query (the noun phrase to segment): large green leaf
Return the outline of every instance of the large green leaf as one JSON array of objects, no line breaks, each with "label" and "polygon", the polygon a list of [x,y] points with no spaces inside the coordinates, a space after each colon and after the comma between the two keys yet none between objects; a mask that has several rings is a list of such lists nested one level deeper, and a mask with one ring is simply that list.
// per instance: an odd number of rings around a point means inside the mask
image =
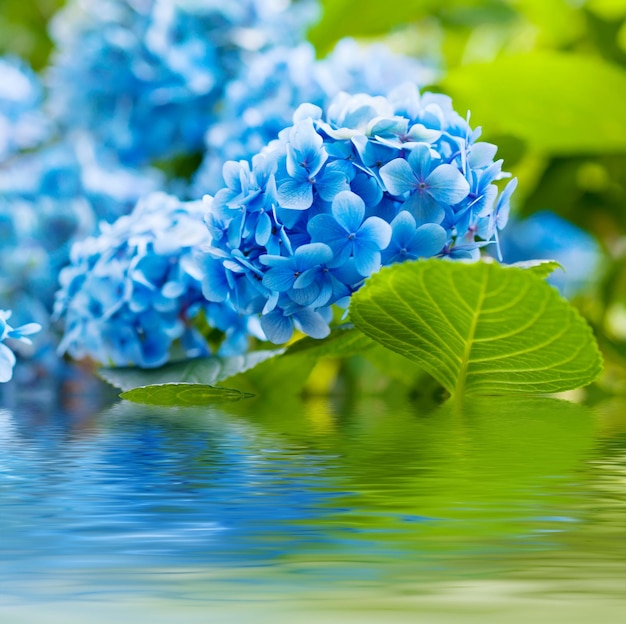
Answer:
[{"label": "large green leaf", "polygon": [[470,264],[427,260],[400,264],[388,267],[371,277],[363,288],[353,295],[350,313],[355,326],[384,346],[417,362],[452,394],[534,394],[564,391],[588,384],[598,376],[602,367],[601,357],[590,328],[574,309],[533,271],[487,263]]},{"label": "large green leaf", "polygon": [[140,387],[124,392],[120,396],[125,399],[133,402],[150,405],[167,406],[203,406],[226,402],[236,401],[251,396],[238,390],[193,383],[169,383],[165,384]]},{"label": "large green leaf", "polygon": [[471,110],[473,124],[483,126],[491,134],[511,134],[524,140],[533,148],[553,154],[564,154],[623,152],[626,148],[626,71],[595,57],[555,52],[535,52],[529,54],[503,57],[493,62],[462,66],[452,70],[442,81],[442,88],[453,97],[456,110]]},{"label": "large green leaf", "polygon": [[248,370],[267,360],[283,353],[284,349],[251,352],[245,355],[226,358],[215,357],[194,359],[167,365],[157,369],[123,368],[104,368],[99,371],[99,375],[107,382],[123,391],[127,391],[140,387],[173,383],[177,384],[184,383],[202,384],[212,386],[228,378]]}]

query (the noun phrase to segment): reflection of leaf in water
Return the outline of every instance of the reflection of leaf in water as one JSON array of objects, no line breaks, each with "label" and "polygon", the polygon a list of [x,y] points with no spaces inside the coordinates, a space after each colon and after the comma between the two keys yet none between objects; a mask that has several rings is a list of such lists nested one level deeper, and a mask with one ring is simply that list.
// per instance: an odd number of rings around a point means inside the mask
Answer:
[{"label": "reflection of leaf in water", "polygon": [[[140,416],[161,422],[161,435],[185,441],[177,455],[188,458],[184,473],[200,487],[207,487],[200,478],[206,457],[210,457],[215,474],[224,474],[219,486],[227,489],[229,498],[247,497],[241,484],[254,481],[261,492],[275,496],[273,505],[294,504],[281,499],[283,486],[300,493],[300,503],[291,509],[292,517],[281,524],[283,535],[316,534],[320,546],[352,565],[362,557],[387,561],[399,557],[415,566],[428,566],[428,558],[481,552],[487,548],[497,548],[499,553],[519,552],[521,538],[529,546],[543,547],[546,527],[554,530],[556,519],[572,513],[567,486],[581,478],[576,474],[594,443],[594,418],[588,408],[549,398],[487,399],[472,401],[461,408],[451,403],[425,410],[403,400],[393,403],[372,397],[354,404],[342,404],[338,398],[304,402],[295,397],[276,395],[220,405],[219,409],[157,409],[128,405],[116,407],[115,414],[127,414],[125,427],[137,427]],[[307,562],[310,552],[304,544],[280,551],[280,557],[297,562]],[[193,460],[185,449],[193,438],[204,449]],[[246,513],[254,513],[253,503]]]},{"label": "reflection of leaf in water", "polygon": [[[549,398],[482,399],[471,402],[460,409],[450,402],[427,413],[413,411],[409,403],[393,405],[371,398],[356,405],[335,410],[328,404],[321,410],[328,426],[321,428],[304,404],[298,402],[265,404],[257,399],[227,408],[261,427],[265,433],[275,432],[279,446],[294,444],[305,453],[323,454],[329,458],[319,475],[329,482],[324,486],[339,495],[332,503],[348,509],[333,521],[358,530],[366,539],[368,530],[399,531],[392,541],[418,537],[415,531],[406,529],[405,518],[433,519],[418,532],[426,539],[413,543],[412,548],[455,548],[454,544],[445,545],[447,539],[489,539],[528,532],[528,517],[564,516],[561,505],[566,506],[558,485],[571,477],[590,451],[594,438],[594,419],[590,410],[575,404]],[[428,545],[428,536],[445,541]]]}]

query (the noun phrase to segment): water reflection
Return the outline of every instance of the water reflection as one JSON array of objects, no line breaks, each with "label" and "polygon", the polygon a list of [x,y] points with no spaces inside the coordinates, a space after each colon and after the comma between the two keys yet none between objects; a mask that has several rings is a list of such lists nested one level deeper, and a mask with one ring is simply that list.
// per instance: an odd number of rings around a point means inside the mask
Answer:
[{"label": "water reflection", "polygon": [[[214,409],[162,409],[119,403],[100,414],[69,418],[67,414],[36,412],[28,406],[0,409],[0,587],[16,600],[88,592],[171,594],[173,600],[214,600],[216,595],[239,596],[243,582],[247,596],[260,587],[278,597],[317,591],[328,597],[338,592],[372,591],[395,594],[434,584],[533,578],[545,589],[561,578],[588,580],[588,565],[570,565],[582,553],[593,562],[593,575],[606,581],[600,595],[618,598],[621,569],[615,546],[623,533],[624,430],[614,424],[606,429],[607,413],[552,399],[474,400],[462,409],[450,404],[425,408],[399,400],[396,404],[372,398],[348,405],[336,398],[303,401],[284,397],[278,401],[249,400]],[[64,586],[51,591],[49,582],[61,579]],[[552,575],[546,575],[545,561],[552,562]]]}]

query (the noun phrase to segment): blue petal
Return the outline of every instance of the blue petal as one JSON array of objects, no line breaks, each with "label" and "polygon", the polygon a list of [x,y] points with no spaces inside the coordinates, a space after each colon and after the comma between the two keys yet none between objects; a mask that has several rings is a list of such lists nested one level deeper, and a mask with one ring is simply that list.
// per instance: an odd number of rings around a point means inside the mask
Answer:
[{"label": "blue petal", "polygon": [[295,288],[288,293],[289,297],[296,303],[302,306],[309,306],[318,298],[320,290],[319,284],[312,283],[303,288]]},{"label": "blue petal", "polygon": [[351,182],[351,190],[361,197],[369,207],[376,206],[382,200],[383,192],[380,184],[378,180],[375,176],[363,173],[358,173]]},{"label": "blue petal", "polygon": [[378,217],[375,216],[367,218],[359,230],[357,236],[358,242],[367,242],[373,244],[377,249],[382,250],[388,246],[391,239],[392,230],[390,225],[385,221]]},{"label": "blue petal", "polygon": [[347,233],[356,233],[363,221],[365,210],[365,205],[362,199],[357,195],[350,191],[343,191],[336,196],[332,203],[332,213],[338,223],[345,229]]},{"label": "blue petal", "polygon": [[308,308],[304,308],[292,316],[293,317],[297,325],[306,334],[314,338],[322,339],[329,335],[330,329],[328,325],[320,314]]},{"label": "blue petal", "polygon": [[353,257],[356,269],[361,276],[367,277],[378,270],[381,265],[381,253],[370,243],[358,241],[354,245]]},{"label": "blue petal", "polygon": [[387,191],[396,196],[400,196],[407,192],[412,191],[416,186],[418,182],[414,173],[411,167],[405,159],[401,158],[397,158],[380,168],[380,174]]},{"label": "blue petal", "polygon": [[241,166],[239,162],[235,161],[228,161],[223,164],[222,174],[225,184],[229,189],[238,190],[240,189],[240,178]]},{"label": "blue petal", "polygon": [[430,148],[427,144],[417,143],[413,148],[407,159],[408,163],[412,169],[417,180],[424,181],[425,179],[433,169],[433,155]]},{"label": "blue petal", "polygon": [[10,331],[9,330],[8,336],[12,338],[18,339],[22,339],[26,336],[32,335],[41,331],[42,327],[39,323],[28,323]]},{"label": "blue petal", "polygon": [[437,167],[425,180],[427,192],[437,201],[451,206],[457,204],[465,198],[469,193],[470,188],[466,179],[458,169],[452,165],[444,164]]},{"label": "blue petal", "polygon": [[416,191],[403,205],[404,209],[410,211],[415,218],[418,225],[429,223],[441,223],[445,216],[445,211],[431,196],[424,192],[420,191]]},{"label": "blue petal", "polygon": [[296,278],[295,271],[289,263],[284,266],[269,269],[264,275],[262,282],[268,289],[279,292],[285,292],[291,289]]},{"label": "blue petal", "polygon": [[471,168],[475,169],[484,167],[490,164],[495,156],[497,151],[497,146],[484,142],[478,142],[471,146],[468,161]]},{"label": "blue petal", "polygon": [[177,281],[169,281],[162,286],[161,292],[163,296],[169,299],[175,299],[182,296],[185,292],[185,286],[181,282]]},{"label": "blue petal", "polygon": [[510,198],[517,186],[517,178],[513,178],[508,183],[498,200],[496,208],[496,224],[498,229],[504,228],[508,220],[510,208]]},{"label": "blue petal", "polygon": [[316,242],[314,243],[306,244],[299,247],[295,253],[298,263],[298,267],[305,270],[317,265],[325,264],[331,261],[333,257],[333,253],[330,247],[323,243]]},{"label": "blue petal", "polygon": [[300,289],[307,288],[311,284],[318,278],[320,269],[317,267],[313,267],[308,269],[301,273],[297,278],[294,283],[294,289]]},{"label": "blue petal", "polygon": [[327,168],[315,186],[321,198],[326,201],[332,201],[335,196],[340,192],[349,190],[350,188],[347,177],[343,172],[331,170]]},{"label": "blue petal", "polygon": [[345,229],[331,215],[321,214],[312,218],[307,225],[307,230],[310,235],[313,242],[320,242],[328,244],[332,248],[339,243],[344,244],[348,242],[347,233]]},{"label": "blue petal", "polygon": [[331,279],[327,279],[322,282],[319,286],[320,290],[318,296],[315,301],[310,304],[312,308],[317,308],[324,305],[329,305],[335,301],[330,301],[333,296],[333,285]]},{"label": "blue petal", "polygon": [[4,344],[0,344],[0,383],[8,382],[12,378],[13,370],[16,360],[14,353]]},{"label": "blue petal", "polygon": [[417,224],[414,218],[407,210],[404,210],[395,217],[391,223],[392,233],[392,241],[400,247],[407,246],[415,234],[417,228]]},{"label": "blue petal", "polygon": [[293,333],[293,323],[291,318],[285,317],[281,311],[277,309],[261,317],[261,326],[265,334],[270,341],[276,344],[281,344],[287,342],[291,337]]},{"label": "blue petal", "polygon": [[282,208],[297,210],[305,210],[309,208],[313,202],[313,198],[312,185],[307,181],[302,182],[297,180],[290,179],[281,183],[277,190],[277,200]]},{"label": "blue petal", "polygon": [[255,234],[255,241],[257,245],[264,246],[267,244],[271,236],[272,226],[271,220],[269,216],[266,212],[262,212],[258,217]]},{"label": "blue petal", "polygon": [[440,252],[443,248],[447,240],[447,231],[439,225],[431,223],[420,226],[417,230],[411,242],[411,252],[418,257],[431,257]]}]

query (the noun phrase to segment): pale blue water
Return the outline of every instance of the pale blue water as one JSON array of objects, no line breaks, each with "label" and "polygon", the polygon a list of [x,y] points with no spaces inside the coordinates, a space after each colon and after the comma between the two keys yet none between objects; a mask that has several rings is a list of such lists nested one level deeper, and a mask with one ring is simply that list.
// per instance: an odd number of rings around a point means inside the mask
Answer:
[{"label": "pale blue water", "polygon": [[0,409],[0,622],[66,622],[351,621],[430,622],[618,622],[626,611],[626,422],[623,405],[616,401],[590,408],[549,399],[480,402],[456,411],[449,406],[425,408],[399,399],[394,405],[371,396],[352,403],[338,399],[245,401],[218,409],[163,409],[118,402],[98,410],[95,386],[78,398],[65,393],[63,406],[51,395],[5,398]]}]

